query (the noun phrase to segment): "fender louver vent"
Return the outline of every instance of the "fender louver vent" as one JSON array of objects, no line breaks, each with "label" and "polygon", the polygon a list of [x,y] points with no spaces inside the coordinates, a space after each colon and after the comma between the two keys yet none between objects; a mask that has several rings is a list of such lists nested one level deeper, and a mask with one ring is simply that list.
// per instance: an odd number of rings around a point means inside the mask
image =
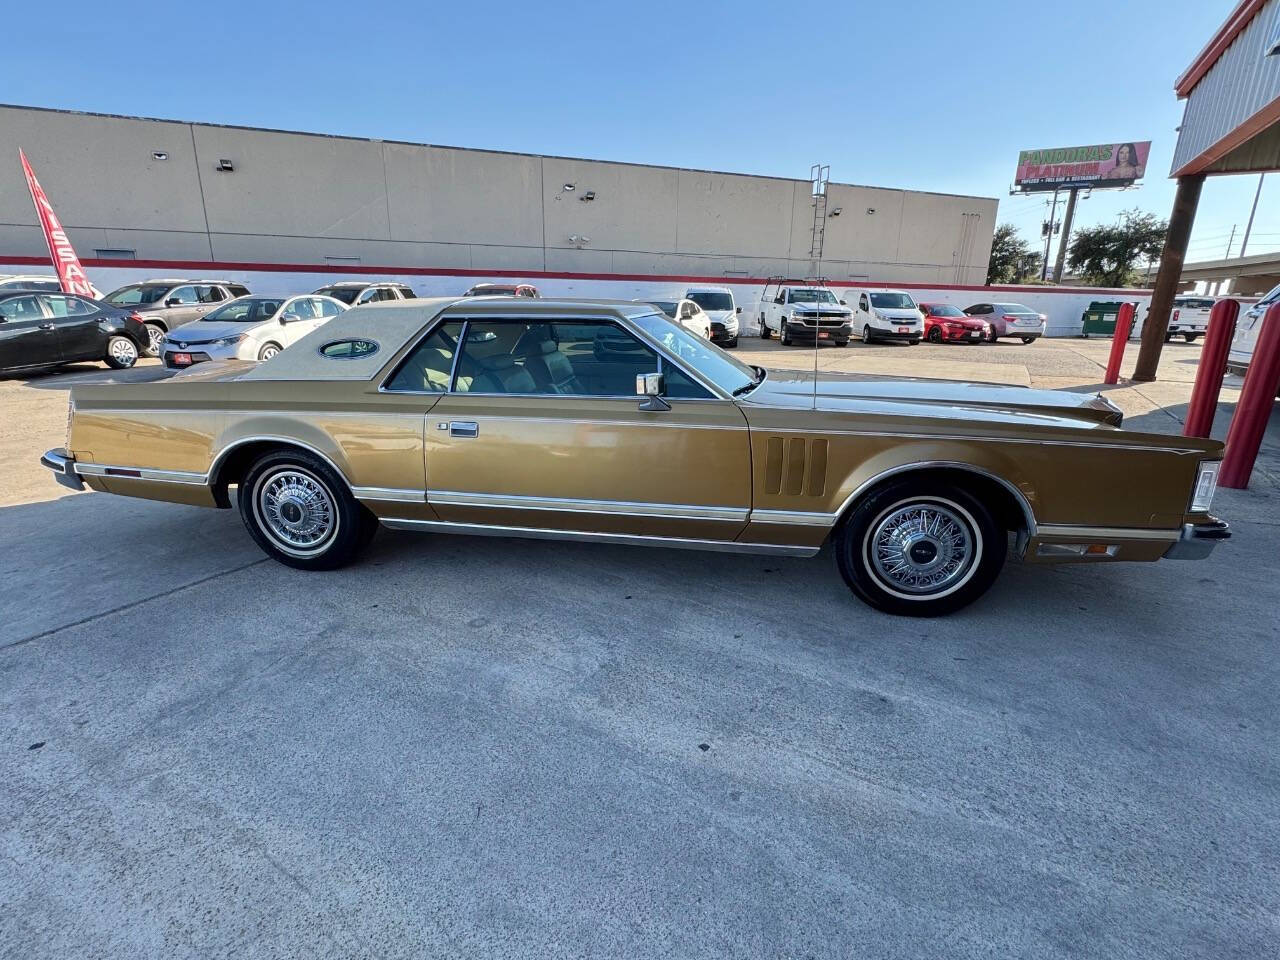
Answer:
[{"label": "fender louver vent", "polygon": [[822,496],[825,492],[827,465],[828,443],[826,439],[808,439],[792,437],[770,437],[767,441],[765,489],[766,494],[794,496]]}]

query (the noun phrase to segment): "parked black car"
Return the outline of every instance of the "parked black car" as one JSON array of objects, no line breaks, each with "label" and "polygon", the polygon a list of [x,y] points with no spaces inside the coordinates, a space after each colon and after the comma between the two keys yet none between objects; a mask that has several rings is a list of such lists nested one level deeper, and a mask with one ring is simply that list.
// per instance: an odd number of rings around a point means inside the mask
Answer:
[{"label": "parked black car", "polygon": [[102,361],[117,369],[132,367],[149,346],[147,326],[136,313],[77,295],[26,291],[0,294],[0,374],[36,370],[73,362]]}]

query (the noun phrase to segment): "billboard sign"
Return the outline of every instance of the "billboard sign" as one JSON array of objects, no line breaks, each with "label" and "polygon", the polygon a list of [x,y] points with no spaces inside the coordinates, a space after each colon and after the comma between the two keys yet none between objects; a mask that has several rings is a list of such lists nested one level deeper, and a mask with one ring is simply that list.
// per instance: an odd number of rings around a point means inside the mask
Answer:
[{"label": "billboard sign", "polygon": [[1101,144],[1075,147],[1020,151],[1014,186],[1015,192],[1037,192],[1076,187],[1117,188],[1130,186],[1144,175],[1151,144],[1145,141]]}]

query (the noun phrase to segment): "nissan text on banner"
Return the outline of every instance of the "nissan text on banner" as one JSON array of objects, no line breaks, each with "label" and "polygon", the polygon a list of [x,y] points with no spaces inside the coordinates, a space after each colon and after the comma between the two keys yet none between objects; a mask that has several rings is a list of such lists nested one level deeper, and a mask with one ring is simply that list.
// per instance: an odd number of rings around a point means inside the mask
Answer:
[{"label": "nissan text on banner", "polygon": [[62,289],[65,293],[83,295],[99,300],[102,295],[90,282],[60,222],[35,176],[24,152],[20,149],[20,158],[26,179],[53,262],[57,270]]},{"label": "nissan text on banner", "polygon": [[1035,192],[1077,188],[1120,188],[1130,186],[1144,175],[1151,145],[1149,141],[1141,141],[1036,150],[1020,151],[1014,185],[1014,192]]}]

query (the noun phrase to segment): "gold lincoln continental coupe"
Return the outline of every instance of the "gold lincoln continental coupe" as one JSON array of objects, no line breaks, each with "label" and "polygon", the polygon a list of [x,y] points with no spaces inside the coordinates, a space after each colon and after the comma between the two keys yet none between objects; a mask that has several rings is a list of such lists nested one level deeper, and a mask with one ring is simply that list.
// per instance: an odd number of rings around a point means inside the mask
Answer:
[{"label": "gold lincoln continental coupe", "polygon": [[849,588],[873,607],[899,614],[937,615],[958,609],[987,591],[1012,549],[1026,562],[1101,562],[1203,556],[1230,533],[1209,511],[1221,454],[1219,442],[1122,431],[1120,410],[1098,396],[959,383],[812,378],[745,365],[641,303],[468,297],[376,304],[351,309],[266,362],[216,361],[160,382],[73,387],[66,447],[42,458],[68,487],[189,504],[229,508],[232,490],[250,536],[279,562],[305,569],[333,569],[354,559],[380,524],[397,529],[579,540],[811,556],[829,540]]}]

